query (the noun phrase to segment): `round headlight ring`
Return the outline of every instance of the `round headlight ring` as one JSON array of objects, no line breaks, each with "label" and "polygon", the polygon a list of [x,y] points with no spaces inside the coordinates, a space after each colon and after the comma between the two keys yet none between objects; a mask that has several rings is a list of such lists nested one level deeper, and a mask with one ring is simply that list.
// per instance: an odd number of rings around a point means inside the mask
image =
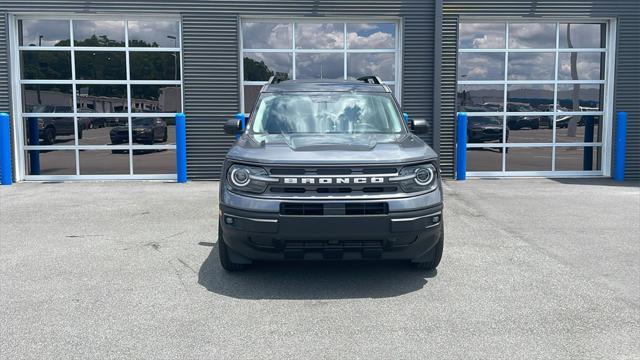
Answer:
[{"label": "round headlight ring", "polygon": [[432,181],[434,177],[434,173],[432,168],[428,167],[420,167],[415,170],[415,176],[414,180],[417,184],[421,186],[425,186],[429,185]]},{"label": "round headlight ring", "polygon": [[250,182],[251,181],[250,176],[250,171],[246,168],[233,168],[230,174],[230,179],[234,186],[241,187],[247,186]]}]

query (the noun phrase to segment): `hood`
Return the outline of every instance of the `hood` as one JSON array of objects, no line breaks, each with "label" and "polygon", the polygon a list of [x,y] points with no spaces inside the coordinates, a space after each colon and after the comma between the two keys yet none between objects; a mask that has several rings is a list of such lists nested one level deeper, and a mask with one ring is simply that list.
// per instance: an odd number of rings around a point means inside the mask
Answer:
[{"label": "hood", "polygon": [[404,135],[391,141],[379,142],[374,138],[368,137],[352,140],[342,139],[338,137],[302,137],[298,138],[292,137],[283,142],[273,143],[257,142],[245,134],[236,142],[227,155],[229,159],[254,163],[274,164],[393,164],[407,162],[425,161],[438,158],[436,153],[418,137],[412,134]]}]

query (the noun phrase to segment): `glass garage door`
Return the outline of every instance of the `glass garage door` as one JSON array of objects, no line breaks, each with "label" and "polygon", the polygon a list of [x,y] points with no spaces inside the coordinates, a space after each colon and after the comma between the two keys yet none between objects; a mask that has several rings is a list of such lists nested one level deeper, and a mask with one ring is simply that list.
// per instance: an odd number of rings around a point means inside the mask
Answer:
[{"label": "glass garage door", "polygon": [[290,79],[354,79],[367,75],[377,75],[392,88],[399,100],[400,96],[399,82],[399,66],[400,45],[397,22],[392,20],[381,20],[344,22],[336,20],[326,20],[321,22],[316,20],[259,20],[243,19],[241,42],[243,112],[250,112],[261,88],[271,76],[276,75]]},{"label": "glass garage door", "polygon": [[499,175],[539,175],[543,176],[584,175],[602,175],[609,138],[609,129],[607,85],[607,23],[537,22],[490,22],[460,21],[459,28],[457,111],[468,113],[467,144],[468,171],[470,176]]},{"label": "glass garage door", "polygon": [[20,84],[18,129],[21,135],[22,171],[28,181],[46,179],[175,178],[175,126],[174,113],[182,111],[180,23],[174,19],[125,19],[79,18],[67,19],[19,18],[16,23],[17,59],[17,74]]}]

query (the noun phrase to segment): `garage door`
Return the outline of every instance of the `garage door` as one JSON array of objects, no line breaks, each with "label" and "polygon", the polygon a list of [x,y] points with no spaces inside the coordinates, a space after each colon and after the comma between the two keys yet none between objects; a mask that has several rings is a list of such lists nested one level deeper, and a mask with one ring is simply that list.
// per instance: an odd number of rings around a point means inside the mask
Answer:
[{"label": "garage door", "polygon": [[457,111],[468,112],[467,143],[468,171],[471,176],[511,175],[520,176],[602,176],[608,167],[611,121],[611,106],[608,83],[612,57],[608,36],[608,22],[535,22],[511,21],[481,22],[462,19],[459,26]]},{"label": "garage door", "polygon": [[14,24],[16,45],[14,73],[20,84],[17,103],[20,161],[21,172],[27,180],[64,179],[124,179],[131,178],[168,179],[175,178],[175,113],[182,111],[180,22],[175,18],[119,18],[89,17],[65,18],[20,17]]}]

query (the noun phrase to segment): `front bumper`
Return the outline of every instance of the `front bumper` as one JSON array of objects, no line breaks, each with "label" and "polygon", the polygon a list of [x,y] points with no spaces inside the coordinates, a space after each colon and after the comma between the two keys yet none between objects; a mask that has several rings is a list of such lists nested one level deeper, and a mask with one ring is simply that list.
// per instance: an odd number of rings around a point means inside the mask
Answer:
[{"label": "front bumper", "polygon": [[325,215],[315,216],[283,215],[276,213],[249,211],[222,205],[220,211],[220,225],[225,243],[241,258],[234,261],[247,262],[254,260],[319,260],[408,259],[418,262],[427,260],[428,253],[440,239],[442,227],[442,203],[430,207],[410,211],[392,212],[382,215],[346,216],[331,216]]}]

